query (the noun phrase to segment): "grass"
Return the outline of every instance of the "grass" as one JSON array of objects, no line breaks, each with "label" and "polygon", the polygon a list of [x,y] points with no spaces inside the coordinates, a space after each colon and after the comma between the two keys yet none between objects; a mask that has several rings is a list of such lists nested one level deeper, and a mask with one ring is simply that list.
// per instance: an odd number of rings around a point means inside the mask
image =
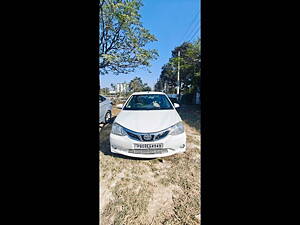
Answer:
[{"label": "grass", "polygon": [[[180,114],[184,122],[187,135],[187,152],[159,159],[139,159],[131,158],[110,153],[109,146],[109,134],[111,129],[111,125],[107,125],[101,130],[100,137],[100,183],[104,190],[101,196],[101,224],[104,225],[132,225],[185,224],[192,225],[201,223],[197,217],[200,213],[200,129],[200,125],[194,124],[197,120],[200,124],[200,114],[196,114],[192,108],[186,108],[181,110]],[[113,108],[113,115],[117,114],[119,110]],[[194,116],[187,116],[192,113]]]},{"label": "grass", "polygon": [[200,132],[201,126],[200,108],[199,106],[196,106],[192,105],[194,106],[184,106],[179,108],[178,111],[178,112],[182,119],[184,121],[192,128],[196,131]]},{"label": "grass", "polygon": [[[148,187],[152,185],[145,181],[137,179],[130,179],[126,178],[119,181],[121,185],[116,185],[112,191],[115,200],[110,202],[108,206],[104,209],[103,214],[104,218],[109,220],[112,215],[114,219],[113,224],[117,225],[128,224],[143,224],[147,212],[147,208],[151,194],[152,194]],[[108,224],[109,221],[103,221],[103,224]],[[138,186],[140,188],[134,188]]]}]

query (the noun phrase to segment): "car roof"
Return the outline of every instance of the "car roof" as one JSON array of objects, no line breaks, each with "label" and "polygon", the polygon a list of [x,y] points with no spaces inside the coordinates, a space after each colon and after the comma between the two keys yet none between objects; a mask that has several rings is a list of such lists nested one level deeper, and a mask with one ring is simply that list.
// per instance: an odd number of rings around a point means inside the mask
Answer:
[{"label": "car roof", "polygon": [[131,95],[136,95],[151,94],[158,94],[167,95],[165,93],[161,92],[148,91],[146,92],[135,92]]}]

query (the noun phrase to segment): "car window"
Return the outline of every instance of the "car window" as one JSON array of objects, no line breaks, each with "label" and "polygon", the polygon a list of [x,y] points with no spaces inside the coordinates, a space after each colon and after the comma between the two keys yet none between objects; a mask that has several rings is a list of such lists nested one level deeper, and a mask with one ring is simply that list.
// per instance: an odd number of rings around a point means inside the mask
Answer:
[{"label": "car window", "polygon": [[146,94],[142,95],[133,95],[127,103],[123,109],[124,110],[168,110],[173,109],[172,105],[165,95],[159,94]]}]

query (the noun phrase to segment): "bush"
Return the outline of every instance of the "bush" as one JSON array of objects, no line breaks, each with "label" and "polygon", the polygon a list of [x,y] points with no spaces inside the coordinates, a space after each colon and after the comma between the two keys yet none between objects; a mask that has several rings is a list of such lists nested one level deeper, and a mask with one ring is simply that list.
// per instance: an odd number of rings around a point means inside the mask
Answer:
[{"label": "bush", "polygon": [[185,104],[190,105],[188,104],[193,104],[194,94],[185,94],[181,96],[181,102],[180,100],[181,104]]}]

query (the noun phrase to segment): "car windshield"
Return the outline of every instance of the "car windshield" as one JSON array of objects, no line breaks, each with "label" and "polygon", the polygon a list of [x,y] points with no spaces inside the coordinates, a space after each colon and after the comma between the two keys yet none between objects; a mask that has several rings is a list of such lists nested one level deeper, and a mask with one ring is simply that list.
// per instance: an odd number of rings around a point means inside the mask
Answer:
[{"label": "car windshield", "polygon": [[172,105],[165,95],[159,94],[145,94],[141,95],[133,95],[127,103],[123,109],[124,110],[168,110],[173,109]]}]

